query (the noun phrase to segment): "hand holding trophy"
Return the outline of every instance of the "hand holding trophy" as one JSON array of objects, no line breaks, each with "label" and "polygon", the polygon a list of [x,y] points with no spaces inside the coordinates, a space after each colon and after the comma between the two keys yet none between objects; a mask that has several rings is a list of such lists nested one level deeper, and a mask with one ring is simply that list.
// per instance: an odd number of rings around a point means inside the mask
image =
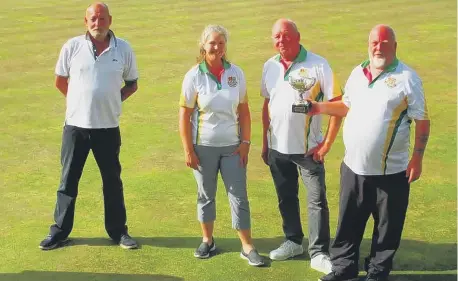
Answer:
[{"label": "hand holding trophy", "polygon": [[296,113],[300,113],[307,114],[308,112],[311,108],[312,104],[308,101],[304,99],[304,93],[312,88],[316,81],[316,79],[312,77],[303,77],[295,78],[291,76],[289,76],[289,83],[292,87],[294,89],[299,93],[299,100],[295,103],[292,106],[292,112]]}]

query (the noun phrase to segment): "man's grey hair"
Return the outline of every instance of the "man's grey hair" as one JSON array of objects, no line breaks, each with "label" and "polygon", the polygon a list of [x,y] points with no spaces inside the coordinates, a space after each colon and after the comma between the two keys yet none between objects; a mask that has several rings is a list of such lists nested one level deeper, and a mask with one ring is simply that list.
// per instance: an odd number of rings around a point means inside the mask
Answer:
[{"label": "man's grey hair", "polygon": [[299,33],[299,31],[296,24],[293,20],[289,19],[280,19],[278,20],[277,20],[273,26],[273,28],[277,25],[279,21],[284,21],[288,23],[288,24],[292,26],[293,30],[298,33]]},{"label": "man's grey hair", "polygon": [[95,2],[89,5],[88,6],[86,10],[87,11],[90,7],[94,6],[99,5],[103,6],[107,11],[107,12],[110,16],[110,13],[109,8],[107,4],[103,2]]},{"label": "man's grey hair", "polygon": [[289,19],[286,19],[286,20],[293,28],[296,32],[300,32],[299,31],[296,24],[293,20]]}]

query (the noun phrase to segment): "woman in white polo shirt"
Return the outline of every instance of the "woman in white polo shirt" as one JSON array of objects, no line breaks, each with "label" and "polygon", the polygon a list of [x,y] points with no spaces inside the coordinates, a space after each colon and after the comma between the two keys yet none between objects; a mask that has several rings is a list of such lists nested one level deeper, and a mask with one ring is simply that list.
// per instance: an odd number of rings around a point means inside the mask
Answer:
[{"label": "woman in white polo shirt", "polygon": [[203,30],[200,41],[200,55],[198,59],[198,63],[187,72],[184,78],[180,100],[179,126],[181,139],[184,147],[186,165],[192,169],[198,186],[197,214],[202,230],[202,242],[193,255],[198,258],[208,258],[216,249],[213,233],[214,223],[216,216],[215,200],[217,185],[218,172],[220,172],[230,201],[232,220],[232,227],[237,230],[242,244],[241,257],[247,260],[250,265],[260,266],[265,263],[252,244],[249,202],[247,197],[246,182],[246,168],[250,146],[251,122],[246,91],[246,84],[244,75],[241,69],[226,60],[226,46],[228,35],[224,27],[216,25],[209,25]]}]

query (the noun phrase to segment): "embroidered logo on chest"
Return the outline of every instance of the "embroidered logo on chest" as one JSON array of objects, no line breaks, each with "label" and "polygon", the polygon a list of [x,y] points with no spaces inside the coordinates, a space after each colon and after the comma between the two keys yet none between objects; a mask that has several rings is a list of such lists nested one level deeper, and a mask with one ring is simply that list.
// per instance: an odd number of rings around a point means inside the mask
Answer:
[{"label": "embroidered logo on chest", "polygon": [[396,87],[397,83],[396,79],[393,77],[391,76],[385,79],[385,83],[389,88],[393,88]]},{"label": "embroidered logo on chest", "polygon": [[236,77],[234,76],[229,76],[227,82],[227,84],[231,87],[236,87],[238,82],[237,81]]},{"label": "embroidered logo on chest", "polygon": [[299,77],[303,78],[308,77],[309,77],[308,70],[304,68],[301,68],[298,73]]}]

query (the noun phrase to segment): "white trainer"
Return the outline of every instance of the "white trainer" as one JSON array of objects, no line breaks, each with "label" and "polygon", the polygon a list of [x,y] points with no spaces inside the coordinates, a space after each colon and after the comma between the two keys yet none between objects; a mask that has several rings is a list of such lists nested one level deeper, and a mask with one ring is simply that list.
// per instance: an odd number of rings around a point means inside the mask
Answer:
[{"label": "white trainer", "polygon": [[327,274],[331,272],[332,270],[332,264],[330,260],[329,256],[328,256],[324,254],[319,254],[317,255],[311,259],[311,268],[315,270],[319,271],[325,274]]},{"label": "white trainer", "polygon": [[297,244],[292,241],[288,240],[287,240],[281,244],[278,248],[270,252],[269,256],[271,260],[284,260],[303,254],[304,250],[302,245]]}]

